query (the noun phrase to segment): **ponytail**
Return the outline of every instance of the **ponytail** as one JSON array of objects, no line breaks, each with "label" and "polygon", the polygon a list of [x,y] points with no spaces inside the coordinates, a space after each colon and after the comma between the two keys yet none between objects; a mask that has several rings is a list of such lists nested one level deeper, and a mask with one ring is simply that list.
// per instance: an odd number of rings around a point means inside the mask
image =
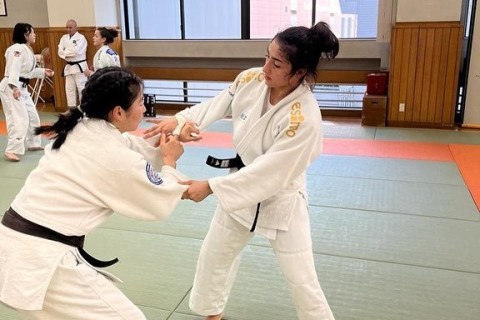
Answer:
[{"label": "ponytail", "polygon": [[50,138],[55,139],[52,146],[52,149],[59,149],[65,141],[68,134],[77,124],[84,116],[83,112],[76,108],[71,108],[65,113],[58,115],[58,120],[54,124],[50,125],[45,125],[35,128],[35,134],[38,135],[43,134],[47,134]]},{"label": "ponytail", "polygon": [[59,149],[65,141],[69,133],[85,116],[89,119],[101,119],[109,122],[109,114],[115,107],[119,106],[127,112],[135,100],[143,92],[143,80],[137,76],[130,70],[120,67],[106,67],[98,70],[89,78],[82,92],[82,97],[80,106],[70,109],[65,113],[59,115],[57,120],[54,124],[41,126],[34,130],[37,135],[45,133],[55,140],[51,149]]}]

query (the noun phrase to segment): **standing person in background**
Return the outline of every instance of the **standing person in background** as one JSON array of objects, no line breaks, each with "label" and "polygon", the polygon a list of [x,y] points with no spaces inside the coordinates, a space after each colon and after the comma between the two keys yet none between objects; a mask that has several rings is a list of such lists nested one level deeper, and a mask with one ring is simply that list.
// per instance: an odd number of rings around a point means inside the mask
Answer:
[{"label": "standing person in background", "polygon": [[28,90],[29,80],[33,78],[43,78],[46,76],[53,76],[52,69],[36,68],[36,59],[31,45],[35,43],[36,37],[33,27],[27,23],[17,23],[14,28],[12,39],[14,44],[7,48],[5,55],[6,63],[4,77],[0,83],[0,95],[6,122],[8,139],[4,155],[6,160],[16,162],[20,161],[19,155],[24,155],[26,147],[28,151],[34,151],[43,150],[41,143],[41,137],[34,134],[34,128],[40,125],[40,119],[34,103]]},{"label": "standing person in background", "polygon": [[75,107],[77,104],[77,96],[80,103],[81,99],[81,93],[85,85],[87,78],[83,72],[88,69],[86,60],[87,42],[86,38],[77,31],[77,22],[71,18],[66,23],[67,34],[63,35],[58,46],[58,56],[66,61],[67,64],[65,66],[62,74],[65,78],[65,86],[68,108]]},{"label": "standing person in background", "polygon": [[114,50],[110,48],[109,44],[113,43],[118,36],[119,32],[115,29],[100,27],[95,30],[93,38],[93,44],[98,49],[93,59],[93,63],[92,67],[84,72],[87,77],[88,77],[94,72],[101,68],[112,66],[120,66],[120,57]]},{"label": "standing person in background", "polygon": [[176,162],[183,152],[183,147],[176,137],[163,135],[159,148],[154,147],[153,143],[127,133],[137,129],[145,111],[143,100],[143,81],[129,70],[117,67],[108,67],[95,72],[85,86],[80,106],[60,115],[55,124],[38,127],[36,133],[48,133],[55,140],[46,149],[36,168],[28,176],[22,188],[3,217],[0,227],[0,301],[16,310],[27,319],[48,320],[107,320],[112,319],[145,320],[145,316],[137,306],[125,296],[113,281],[117,279],[107,272],[100,269],[115,263],[116,259],[104,262],[89,256],[83,249],[85,236],[103,224],[114,212],[138,220],[166,220],[180,201],[182,194],[187,187],[177,182],[186,178],[176,169]]},{"label": "standing person in background", "polygon": [[171,118],[158,122],[157,126],[147,131],[146,137],[163,132],[182,131],[178,128],[191,121],[197,124],[201,131],[217,120],[231,115],[233,127],[233,141],[237,154],[235,159],[210,159],[213,166],[232,168],[229,175],[216,177],[203,181],[185,181],[190,186],[182,198],[200,201],[213,193],[219,202],[200,252],[193,286],[190,296],[190,308],[208,319],[221,319],[238,270],[242,250],[255,234],[265,237],[269,240],[288,285],[300,320],[333,320],[334,317],[318,281],[313,255],[306,186],[306,169],[322,151],[322,127],[320,109],[311,88],[316,82],[317,66],[320,58],[334,59],[339,50],[339,42],[326,23],[320,22],[310,28],[299,26],[289,28],[277,34],[269,44],[264,67],[243,71],[228,88],[212,99],[184,110]]}]

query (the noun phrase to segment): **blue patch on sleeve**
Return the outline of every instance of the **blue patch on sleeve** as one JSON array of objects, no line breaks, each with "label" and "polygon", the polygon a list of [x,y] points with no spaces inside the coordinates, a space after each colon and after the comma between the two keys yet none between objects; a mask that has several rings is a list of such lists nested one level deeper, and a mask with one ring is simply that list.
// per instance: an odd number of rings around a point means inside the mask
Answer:
[{"label": "blue patch on sleeve", "polygon": [[163,181],[159,173],[147,162],[146,167],[146,174],[150,182],[151,182],[156,185],[159,185],[163,183]]},{"label": "blue patch on sleeve", "polygon": [[114,50],[110,49],[107,49],[106,53],[112,55],[117,55],[117,54]]}]

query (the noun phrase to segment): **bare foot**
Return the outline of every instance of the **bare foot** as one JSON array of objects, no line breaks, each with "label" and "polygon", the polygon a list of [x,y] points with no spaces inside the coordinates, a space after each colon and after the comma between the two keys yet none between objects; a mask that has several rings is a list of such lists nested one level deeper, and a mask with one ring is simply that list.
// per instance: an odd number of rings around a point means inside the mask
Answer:
[{"label": "bare foot", "polygon": [[221,320],[223,315],[223,313],[221,314],[215,315],[211,315],[206,317],[205,320]]},{"label": "bare foot", "polygon": [[20,160],[19,156],[14,153],[6,152],[4,154],[5,158],[7,161],[16,162],[20,161]]}]

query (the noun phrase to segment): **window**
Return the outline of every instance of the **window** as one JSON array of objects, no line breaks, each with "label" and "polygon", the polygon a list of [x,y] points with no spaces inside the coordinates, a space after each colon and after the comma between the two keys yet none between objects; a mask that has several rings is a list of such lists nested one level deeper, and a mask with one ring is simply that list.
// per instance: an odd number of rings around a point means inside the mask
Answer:
[{"label": "window", "polygon": [[377,32],[377,22],[378,0],[205,0],[124,0],[125,15],[126,19],[127,39],[270,39],[278,32],[293,25],[310,26],[319,21],[326,21],[339,38],[376,38]]},{"label": "window", "polygon": [[185,39],[241,39],[240,5],[240,0],[204,0],[200,1],[196,0],[185,0]]},{"label": "window", "polygon": [[[231,82],[209,81],[189,81],[145,80],[145,94],[153,94],[157,103],[178,103],[191,105],[199,103],[214,97],[229,86]],[[356,109],[358,110],[362,108],[362,100],[366,89],[366,85],[330,84],[317,84],[314,88],[313,92],[320,108],[329,109]]]}]

